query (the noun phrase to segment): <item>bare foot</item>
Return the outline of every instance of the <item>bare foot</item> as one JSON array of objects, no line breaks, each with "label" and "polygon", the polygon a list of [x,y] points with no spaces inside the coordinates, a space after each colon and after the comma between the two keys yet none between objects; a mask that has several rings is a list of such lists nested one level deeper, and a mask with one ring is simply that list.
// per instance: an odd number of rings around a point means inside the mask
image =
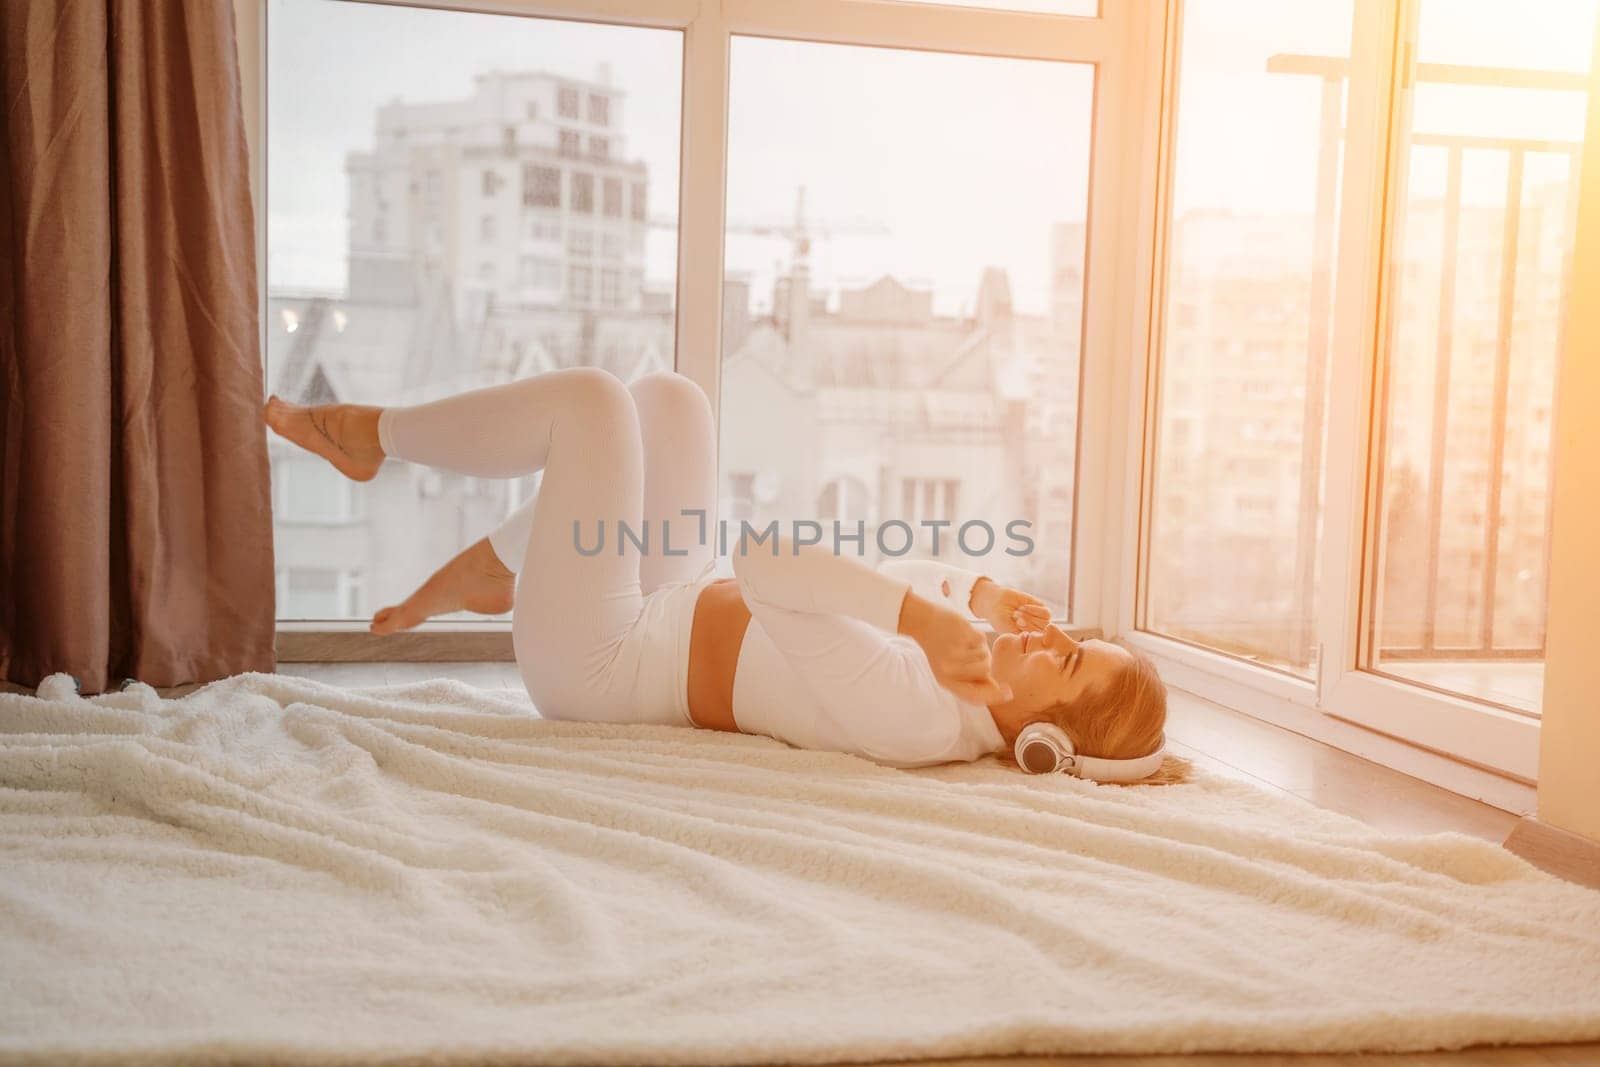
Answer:
[{"label": "bare foot", "polygon": [[389,634],[413,628],[432,616],[464,610],[487,615],[499,614],[510,610],[514,604],[515,575],[504,566],[485,537],[470,546],[434,574],[414,593],[401,604],[384,608],[375,615],[369,630],[379,634]]},{"label": "bare foot", "polygon": [[367,481],[376,476],[385,455],[378,442],[376,424],[380,408],[341,404],[306,407],[287,403],[274,395],[266,402],[263,419],[272,430],[293,443],[326,459],[345,476],[357,481]]}]

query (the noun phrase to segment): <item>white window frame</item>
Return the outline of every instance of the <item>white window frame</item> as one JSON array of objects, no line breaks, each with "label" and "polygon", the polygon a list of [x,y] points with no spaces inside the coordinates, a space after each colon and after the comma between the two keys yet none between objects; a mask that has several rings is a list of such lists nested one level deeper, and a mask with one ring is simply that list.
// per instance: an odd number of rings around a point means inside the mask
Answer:
[{"label": "white window frame", "polygon": [[[677,294],[676,369],[702,385],[716,412],[720,407],[722,292],[730,49],[733,36],[749,36],[1090,64],[1096,68],[1084,294],[1079,438],[1071,596],[1073,626],[1103,628],[1115,583],[1106,580],[1105,537],[1090,535],[1105,528],[1111,436],[1120,429],[1109,413],[1117,340],[1126,335],[1128,286],[1118,283],[1134,265],[1128,245],[1136,215],[1124,176],[1136,173],[1138,113],[1128,103],[1142,87],[1134,54],[1152,5],[1142,0],[1101,0],[1099,16],[1089,17],[881,0],[730,0],[709,4],[696,0],[384,0],[402,6],[511,14],[680,30],[684,43]],[[233,0],[238,17],[242,74],[257,210],[258,277],[265,301],[265,0]]]},{"label": "white window frame", "polygon": [[[1319,700],[1327,714],[1387,733],[1510,776],[1530,786],[1538,780],[1539,719],[1402,681],[1365,669],[1372,593],[1365,582],[1382,579],[1368,563],[1376,549],[1379,481],[1374,420],[1384,417],[1377,404],[1365,402],[1375,393],[1377,372],[1384,355],[1376,326],[1393,291],[1383,292],[1385,244],[1366,239],[1354,227],[1363,224],[1392,242],[1404,195],[1404,147],[1391,146],[1389,154],[1373,152],[1360,173],[1346,169],[1346,180],[1360,179],[1362,216],[1342,224],[1340,255],[1356,266],[1336,303],[1335,350],[1359,352],[1360,357],[1335,370],[1330,383],[1338,392],[1329,407],[1330,415],[1346,412],[1343,418],[1330,423],[1328,500],[1337,504],[1336,522],[1325,522],[1320,639],[1324,650]],[[1375,24],[1363,36],[1370,39],[1367,62],[1388,76],[1375,78],[1367,113],[1373,122],[1392,120],[1394,130],[1409,129],[1409,98],[1403,73],[1415,44],[1418,0],[1365,0],[1370,9],[1361,13]]]}]

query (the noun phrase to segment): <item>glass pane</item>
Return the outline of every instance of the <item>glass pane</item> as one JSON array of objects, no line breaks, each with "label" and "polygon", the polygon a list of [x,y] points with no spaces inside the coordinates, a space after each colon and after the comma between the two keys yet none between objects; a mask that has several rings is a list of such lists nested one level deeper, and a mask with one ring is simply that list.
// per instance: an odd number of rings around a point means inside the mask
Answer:
[{"label": "glass pane", "polygon": [[1084,17],[1097,17],[1099,13],[1099,0],[901,0],[909,3],[936,4],[976,8],[1068,15]]},{"label": "glass pane", "polygon": [[1166,296],[1161,323],[1159,399],[1144,626],[1304,676],[1312,673],[1326,401],[1347,66],[1353,3],[1282,4],[1274,0],[1192,0],[1184,5],[1175,169],[1169,227]]},{"label": "glass pane", "polygon": [[298,567],[280,568],[281,580],[280,598],[286,610],[293,611],[298,618],[336,618],[341,614],[340,597],[341,574],[338,570]]},{"label": "glass pane", "polygon": [[1406,680],[1535,713],[1541,700],[1549,536],[1552,408],[1568,290],[1576,186],[1596,4],[1593,0],[1544,0],[1526,7],[1474,0],[1423,1],[1418,12],[1415,82],[1403,139],[1404,190],[1391,242],[1379,529],[1370,667]]},{"label": "glass pane", "polygon": [[[268,242],[267,375],[270,389],[294,402],[409,403],[567,365],[599,365],[627,380],[673,363],[682,40],[680,32],[318,0],[271,0],[268,12]],[[531,489],[524,483],[474,480],[392,464],[342,497],[275,436],[270,451],[277,491],[276,547],[282,617],[359,618],[402,598],[457,551],[485,534]]]},{"label": "glass pane", "polygon": [[275,521],[282,523],[336,524],[353,519],[351,503],[354,485],[329,464],[316,457],[286,455],[273,465],[274,485],[276,490],[274,503]]},{"label": "glass pane", "polygon": [[1085,229],[1094,73],[1089,66],[736,37],[732,49],[721,446],[723,517],[767,522],[823,521],[830,545],[836,520],[844,537],[864,528],[863,559],[936,556],[1032,591],[1064,615],[1070,578]]}]

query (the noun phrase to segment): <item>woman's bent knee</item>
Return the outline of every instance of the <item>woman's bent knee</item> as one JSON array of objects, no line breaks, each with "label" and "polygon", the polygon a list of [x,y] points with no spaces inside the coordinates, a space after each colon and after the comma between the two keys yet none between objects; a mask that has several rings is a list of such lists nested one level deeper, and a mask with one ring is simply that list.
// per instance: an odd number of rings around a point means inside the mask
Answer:
[{"label": "woman's bent knee", "polygon": [[640,409],[680,416],[710,419],[710,404],[704,392],[692,379],[673,371],[655,371],[640,377],[628,387]]},{"label": "woman's bent knee", "polygon": [[620,379],[606,371],[592,367],[574,367],[552,372],[561,376],[559,435],[564,436],[575,434],[582,436],[597,433],[603,437],[616,435],[618,428],[637,423],[638,417],[632,394]]},{"label": "woman's bent knee", "polygon": [[600,409],[632,409],[632,397],[627,386],[613,374],[596,367],[574,367],[558,372],[565,376],[573,397],[583,404]]}]

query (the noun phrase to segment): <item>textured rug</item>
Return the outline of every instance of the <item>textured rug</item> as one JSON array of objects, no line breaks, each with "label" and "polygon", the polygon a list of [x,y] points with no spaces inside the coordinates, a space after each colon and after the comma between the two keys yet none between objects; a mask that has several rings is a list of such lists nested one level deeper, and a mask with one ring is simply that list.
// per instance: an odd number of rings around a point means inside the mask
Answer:
[{"label": "textured rug", "polygon": [[0,695],[0,1060],[139,1062],[737,1064],[1086,1052],[1426,1050],[1481,1043],[1600,1040],[1600,894],[1554,879],[1495,846],[1460,834],[1396,837],[1309,804],[1200,771],[1183,786],[1125,788],[1014,772],[994,760],[903,772],[844,755],[798,751],[770,739],[659,726],[608,726],[539,720],[524,701],[447,681],[352,691],[282,676],[244,675],[171,701],[144,687],[84,700],[58,675],[33,696]]}]

